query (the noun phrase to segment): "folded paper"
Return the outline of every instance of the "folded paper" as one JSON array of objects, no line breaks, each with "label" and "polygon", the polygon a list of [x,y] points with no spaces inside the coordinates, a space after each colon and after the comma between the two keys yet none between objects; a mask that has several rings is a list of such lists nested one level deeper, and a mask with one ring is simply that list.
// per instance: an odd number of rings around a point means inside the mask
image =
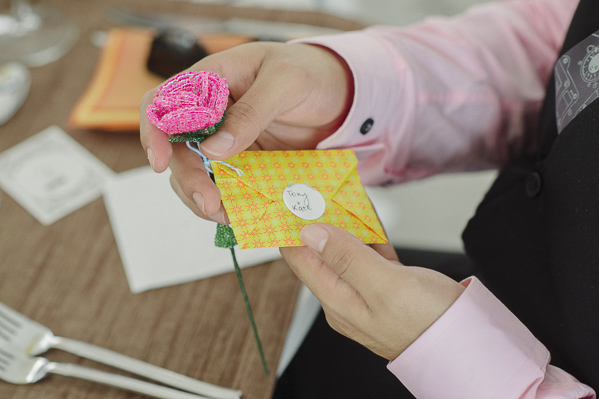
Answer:
[{"label": "folded paper", "polygon": [[309,151],[247,151],[229,159],[227,163],[243,171],[242,176],[226,165],[214,163],[213,168],[216,182],[222,194],[222,200],[240,248],[255,248],[297,246],[305,245],[300,241],[299,234],[304,226],[317,222],[327,223],[341,228],[353,234],[366,243],[387,243],[386,237],[359,177],[357,170],[357,160],[352,150],[313,150]]}]

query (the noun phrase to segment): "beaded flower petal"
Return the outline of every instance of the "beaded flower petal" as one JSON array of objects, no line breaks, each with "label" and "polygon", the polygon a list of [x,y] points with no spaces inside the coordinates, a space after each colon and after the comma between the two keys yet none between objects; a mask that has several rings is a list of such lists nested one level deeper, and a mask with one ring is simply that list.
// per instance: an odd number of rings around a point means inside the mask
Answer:
[{"label": "beaded flower petal", "polygon": [[188,71],[177,75],[169,79],[160,86],[152,103],[148,106],[146,111],[149,121],[163,131],[170,135],[169,141],[173,142],[190,141],[201,142],[209,135],[215,132],[222,123],[227,105],[229,94],[229,87],[225,79],[212,72],[206,71]]}]

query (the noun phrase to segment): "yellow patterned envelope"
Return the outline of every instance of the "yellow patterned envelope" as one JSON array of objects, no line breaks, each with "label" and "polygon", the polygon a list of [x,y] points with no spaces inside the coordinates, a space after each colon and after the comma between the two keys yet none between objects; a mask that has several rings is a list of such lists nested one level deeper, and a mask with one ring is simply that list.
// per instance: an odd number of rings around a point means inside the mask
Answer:
[{"label": "yellow patterned envelope", "polygon": [[222,194],[222,198],[240,249],[270,247],[302,246],[299,235],[301,229],[310,223],[321,222],[337,226],[353,234],[366,243],[386,243],[387,239],[357,173],[357,160],[352,150],[311,150],[307,151],[247,151],[229,159],[227,163],[243,171],[242,177],[230,167],[216,162],[212,163],[216,182]]}]

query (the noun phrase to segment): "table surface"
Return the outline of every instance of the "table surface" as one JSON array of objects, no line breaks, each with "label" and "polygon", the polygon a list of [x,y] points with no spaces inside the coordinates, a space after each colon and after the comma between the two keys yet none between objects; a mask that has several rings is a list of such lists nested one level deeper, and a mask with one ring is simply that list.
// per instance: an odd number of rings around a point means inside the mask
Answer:
[{"label": "table surface", "polygon": [[[5,193],[0,192],[0,301],[51,328],[56,335],[83,340],[204,381],[241,390],[247,399],[264,399],[270,397],[275,381],[274,374],[292,316],[299,287],[298,281],[281,259],[244,270],[244,277],[271,372],[270,376],[264,375],[237,281],[234,273],[134,295],[129,289],[103,201],[99,199],[49,226],[43,226]],[[81,35],[74,49],[58,61],[32,70],[32,90],[24,106],[12,120],[0,127],[0,151],[4,151],[51,125],[58,125],[117,173],[148,164],[136,132],[122,133],[71,129],[67,122],[69,113],[89,82],[99,55],[99,49],[90,43],[92,32],[112,27],[103,14],[108,1],[78,1],[56,0],[43,3],[66,12],[80,25]],[[139,1],[119,0],[118,6],[157,12],[183,13],[189,15],[219,16],[225,14],[241,17],[316,24],[339,29],[351,29],[359,27],[339,18],[313,13],[267,12],[257,9],[236,9],[224,6],[196,5],[180,2],[151,0]],[[51,399],[138,398],[142,396],[84,381],[60,376],[51,376],[34,385],[18,386],[0,382],[0,397],[4,399],[40,398]],[[110,371],[114,369],[53,349],[44,356],[53,361],[74,363]]]}]

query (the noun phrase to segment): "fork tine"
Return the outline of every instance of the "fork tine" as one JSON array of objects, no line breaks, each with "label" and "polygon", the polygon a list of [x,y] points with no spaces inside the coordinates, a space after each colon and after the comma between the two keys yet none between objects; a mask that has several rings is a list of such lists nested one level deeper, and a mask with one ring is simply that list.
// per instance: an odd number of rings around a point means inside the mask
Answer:
[{"label": "fork tine", "polygon": [[4,351],[5,350],[0,349],[0,371],[6,371],[7,367],[11,366],[12,361],[15,357],[9,353]]},{"label": "fork tine", "polygon": [[16,334],[17,330],[21,328],[22,324],[18,322],[15,318],[8,314],[5,310],[5,306],[0,302],[0,338],[7,340],[5,341],[10,341],[10,338]]},{"label": "fork tine", "polygon": [[11,324],[18,328],[23,324],[19,322],[19,318],[23,318],[27,317],[19,313],[13,309],[4,304],[5,303],[0,302],[0,318],[4,319]]},{"label": "fork tine", "polygon": [[4,331],[6,330],[5,326],[1,323],[0,324],[0,338],[6,341],[10,342],[12,334],[14,334],[14,331],[9,330],[8,333],[11,335],[9,335]]}]

